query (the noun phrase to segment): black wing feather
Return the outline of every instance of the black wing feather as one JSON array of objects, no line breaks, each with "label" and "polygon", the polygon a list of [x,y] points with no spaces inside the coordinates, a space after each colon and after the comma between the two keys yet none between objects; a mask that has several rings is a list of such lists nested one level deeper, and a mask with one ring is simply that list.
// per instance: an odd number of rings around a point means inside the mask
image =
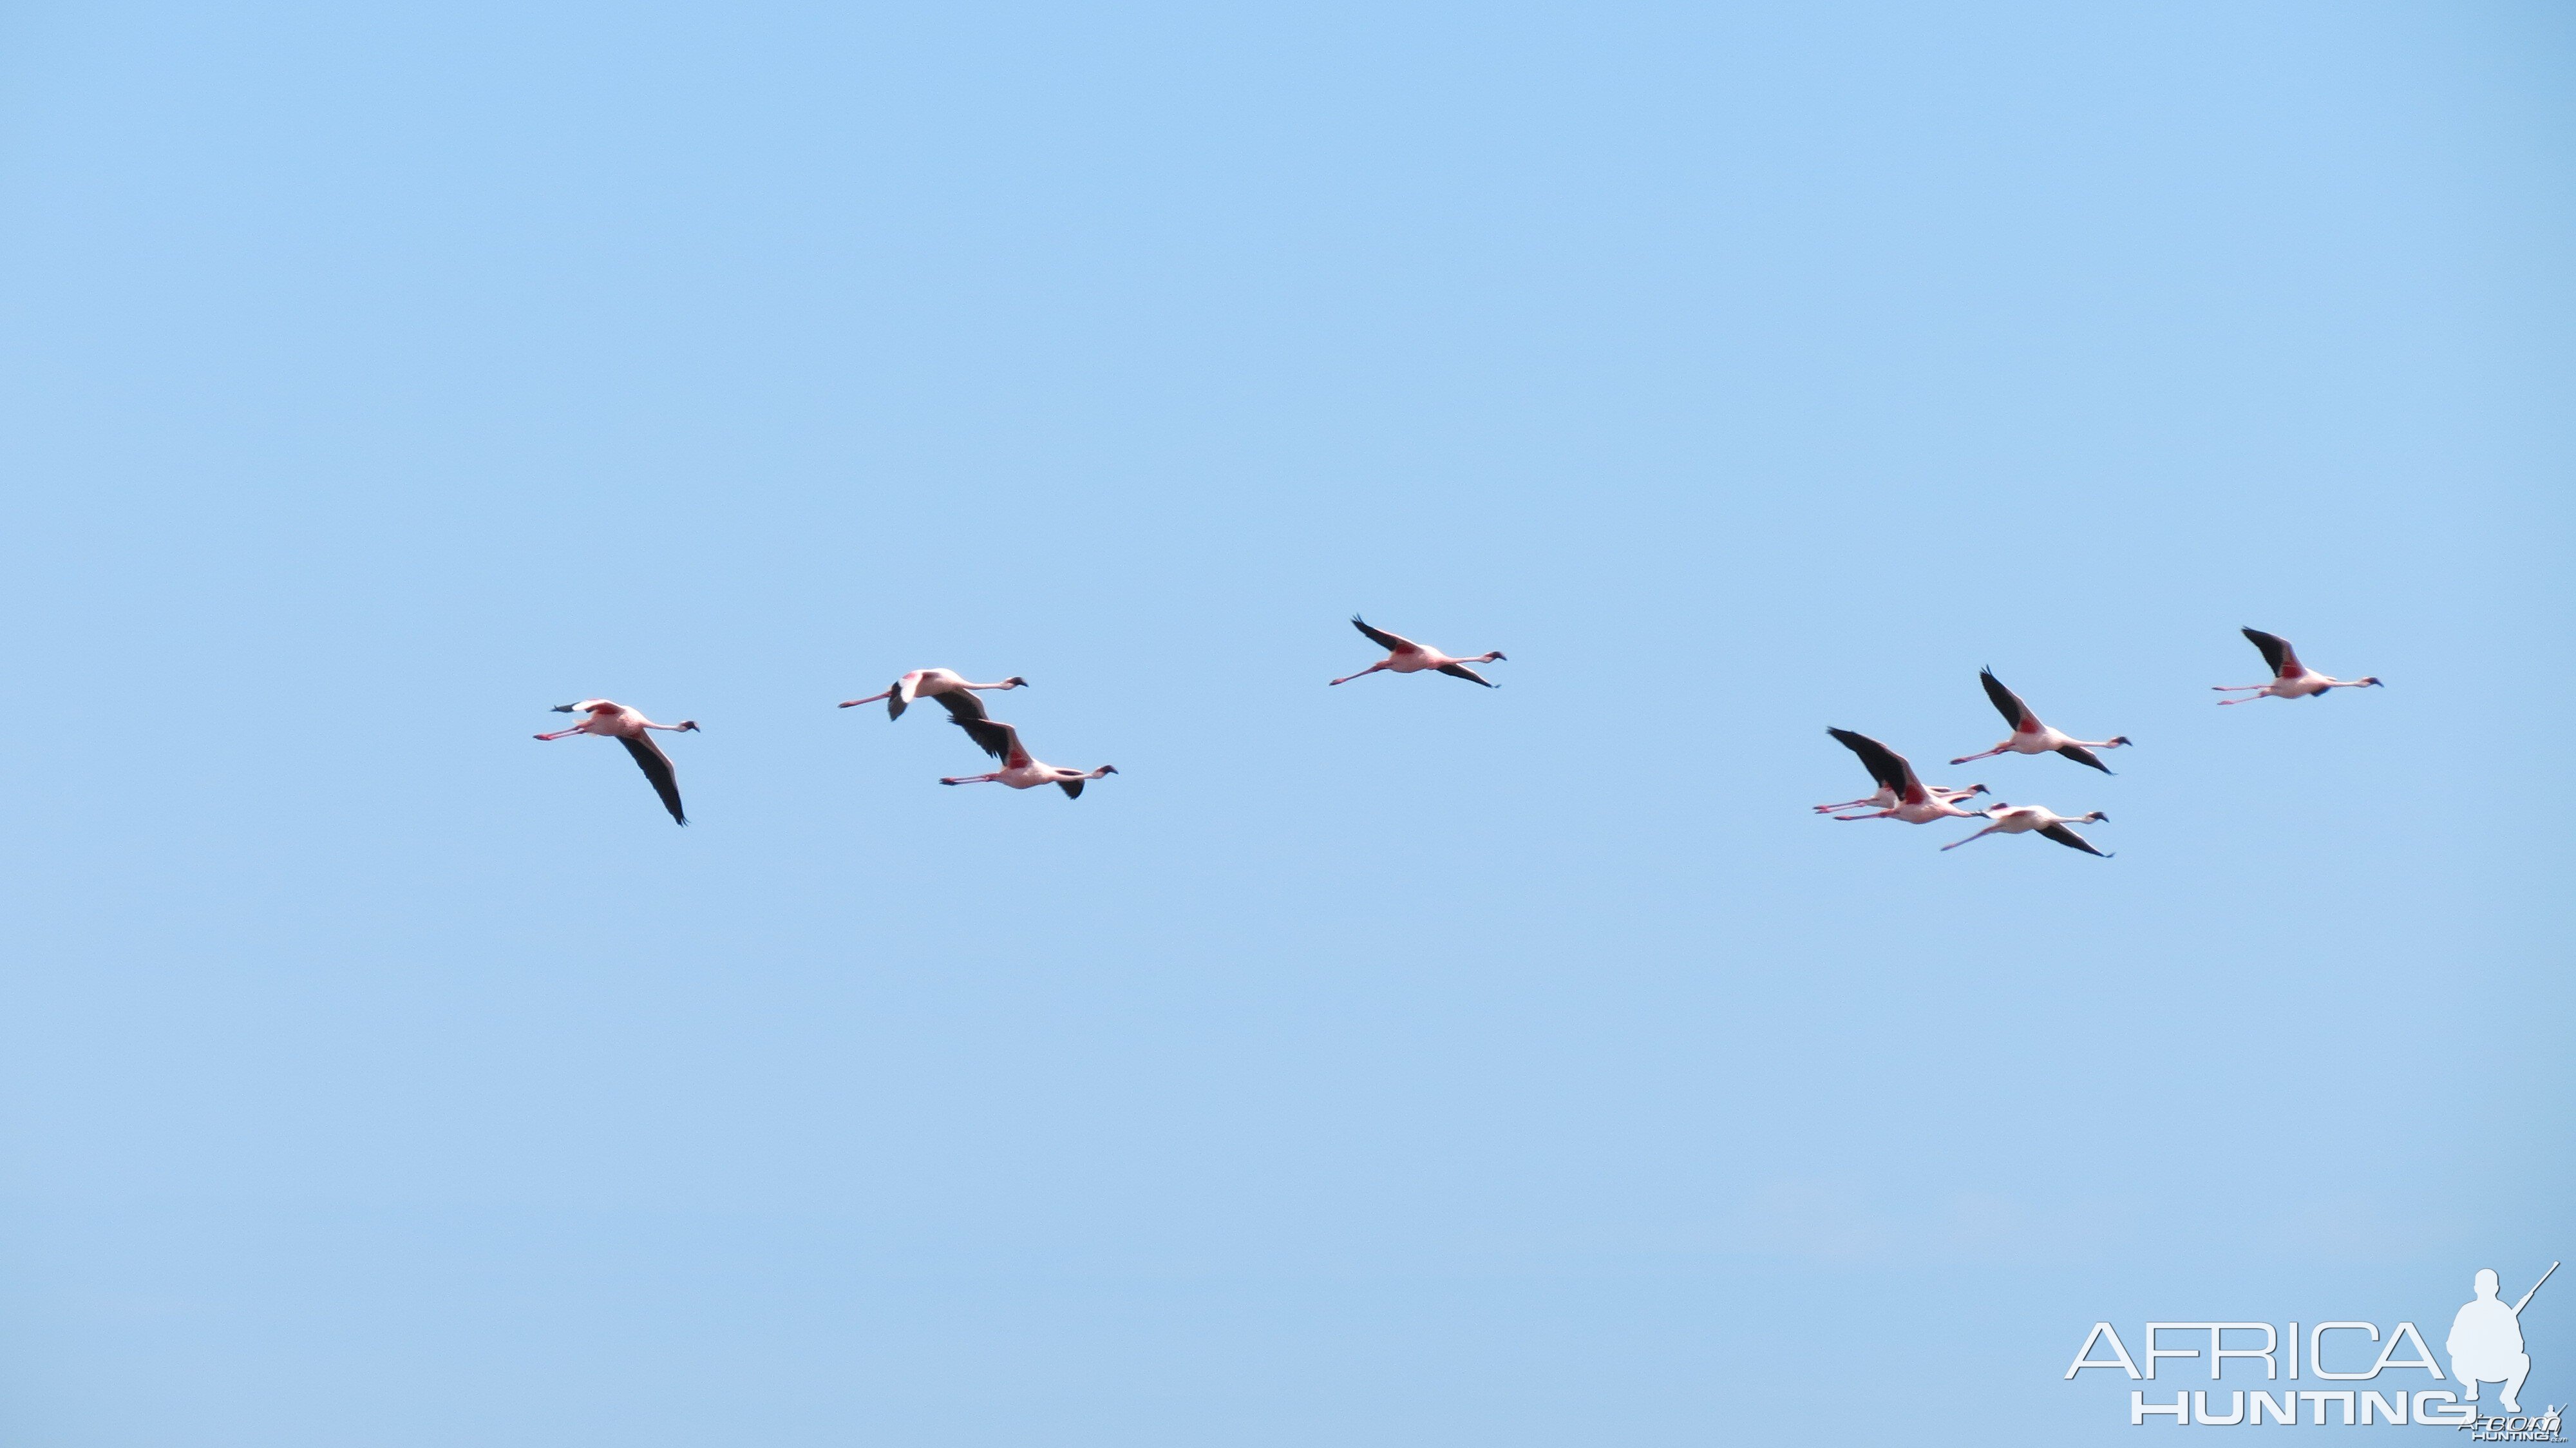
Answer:
[{"label": "black wing feather", "polygon": [[1498,687],[1464,664],[1454,663],[1441,666],[1435,671],[1445,674],[1469,680],[1490,688]]},{"label": "black wing feather", "polygon": [[2018,731],[2028,714],[2026,705],[1992,673],[1991,669],[1981,670],[1981,682],[1990,700],[2014,730]]},{"label": "black wing feather", "polygon": [[687,824],[673,766],[667,757],[647,734],[634,737],[621,737],[621,741],[651,783],[664,806],[677,823],[683,826]]},{"label": "black wing feather", "polygon": [[1904,759],[1875,740],[1852,731],[1829,727],[1828,733],[1855,753],[1876,782],[1902,796],[1907,793],[1910,767]]},{"label": "black wing feather", "polygon": [[953,720],[962,723],[970,720],[981,721],[989,719],[989,712],[978,694],[966,690],[955,690],[931,696],[948,711]]},{"label": "black wing feather", "polygon": [[1354,626],[1368,638],[1393,653],[1399,653],[1414,650],[1420,647],[1411,641],[1366,624],[1362,618],[1355,614],[1351,620]]},{"label": "black wing feather", "polygon": [[2097,849],[2064,824],[2045,826],[2040,832],[2044,837],[2066,846],[2100,857],[2109,858],[2107,854]]},{"label": "black wing feather", "polygon": [[1077,799],[1082,795],[1085,780],[1076,779],[1059,781],[1059,786],[1069,798]]},{"label": "black wing feather", "polygon": [[2069,744],[2055,751],[2061,755],[2077,762],[2087,765],[2107,774],[2113,774],[2104,763],[2089,750],[2079,745]]},{"label": "black wing feather", "polygon": [[952,709],[952,722],[964,730],[983,751],[993,758],[1007,762],[1016,742],[1012,725],[987,719],[979,708],[971,715]]},{"label": "black wing feather", "polygon": [[2248,627],[2241,630],[2244,636],[2257,647],[2277,677],[2284,673],[2286,665],[2295,660],[2294,651],[2287,641],[2277,636]]}]

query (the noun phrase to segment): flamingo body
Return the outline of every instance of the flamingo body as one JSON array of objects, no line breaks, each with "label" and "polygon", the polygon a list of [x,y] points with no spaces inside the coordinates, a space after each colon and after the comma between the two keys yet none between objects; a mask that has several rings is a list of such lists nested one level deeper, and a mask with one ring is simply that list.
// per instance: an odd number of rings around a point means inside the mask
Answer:
[{"label": "flamingo body", "polygon": [[1071,798],[1079,798],[1087,782],[1119,771],[1107,764],[1088,771],[1038,762],[1022,744],[1014,725],[991,719],[981,700],[969,692],[953,691],[935,696],[950,712],[951,722],[959,726],[989,755],[1002,762],[1003,768],[983,775],[941,778],[943,786],[995,781],[1020,790],[1051,784],[1058,786]]},{"label": "flamingo body", "polygon": [[2113,857],[2107,852],[2100,851],[2069,827],[2074,824],[2108,821],[2107,815],[2098,811],[2075,817],[2063,817],[2042,806],[2015,806],[1999,803],[1982,812],[1992,823],[1972,835],[1941,846],[1945,852],[1990,834],[2011,834],[2035,832],[2055,842],[2077,850],[2104,858]]},{"label": "flamingo body", "polygon": [[555,712],[584,713],[582,721],[564,730],[534,735],[535,739],[549,741],[581,733],[619,739],[646,776],[667,811],[680,826],[688,825],[671,762],[651,737],[649,731],[698,732],[700,727],[693,719],[676,724],[657,724],[636,710],[605,699],[587,699],[555,708]]},{"label": "flamingo body", "polygon": [[[1982,784],[1962,789],[1933,789],[1922,784],[1906,760],[1876,740],[1852,731],[1829,727],[1828,733],[1856,754],[1891,802],[1867,813],[1833,814],[1840,821],[1888,818],[1918,825],[1938,819],[1976,817],[1984,812],[1961,807],[1959,801],[1986,790]],[[1876,797],[1857,804],[1875,805]]]},{"label": "flamingo body", "polygon": [[2101,741],[2081,741],[2044,724],[2019,697],[1986,668],[1979,677],[1987,695],[2013,731],[2005,740],[1986,751],[1950,760],[1954,766],[2008,752],[2031,755],[2054,752],[2108,774],[2112,772],[2090,751],[2130,745],[2131,741],[2124,735]]},{"label": "flamingo body", "polygon": [[907,671],[885,691],[877,695],[842,702],[838,707],[847,708],[883,700],[887,702],[889,719],[899,719],[909,705],[919,699],[982,690],[1006,690],[1028,686],[1024,677],[1016,676],[994,683],[973,683],[954,671],[942,668]]},{"label": "flamingo body", "polygon": [[[1836,814],[1852,810],[1893,808],[1899,801],[1898,792],[1882,784],[1873,794],[1853,801],[1812,806],[1813,811],[1820,814]],[[1938,800],[1961,801],[1989,791],[1988,786],[1977,784],[1963,788],[1926,786],[1927,793]]]},{"label": "flamingo body", "polygon": [[1506,656],[1498,650],[1475,656],[1455,657],[1414,641],[1368,625],[1360,616],[1354,615],[1351,621],[1358,631],[1390,652],[1386,658],[1355,674],[1328,681],[1336,685],[1382,670],[1401,674],[1434,671],[1465,679],[1490,688],[1497,687],[1469,665],[1505,660]]},{"label": "flamingo body", "polygon": [[2290,699],[2322,696],[2333,688],[2384,687],[2382,681],[2374,676],[2342,681],[2304,667],[2288,640],[2248,627],[2240,632],[2257,647],[2274,671],[2274,678],[2265,684],[2246,686],[2212,686],[2215,691],[2245,693],[2245,698],[2218,701],[2221,706],[2240,704],[2267,697]]}]

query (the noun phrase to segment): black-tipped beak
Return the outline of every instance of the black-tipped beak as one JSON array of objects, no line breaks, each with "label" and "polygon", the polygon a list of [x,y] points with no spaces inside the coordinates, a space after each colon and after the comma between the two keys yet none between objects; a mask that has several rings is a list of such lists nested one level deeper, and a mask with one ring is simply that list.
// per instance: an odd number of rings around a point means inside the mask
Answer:
[{"label": "black-tipped beak", "polygon": [[557,712],[570,713],[575,711],[577,705],[571,704],[559,706],[555,706],[550,712]]},{"label": "black-tipped beak", "polygon": [[1508,661],[1508,656],[1499,651],[1494,654],[1495,661]]}]

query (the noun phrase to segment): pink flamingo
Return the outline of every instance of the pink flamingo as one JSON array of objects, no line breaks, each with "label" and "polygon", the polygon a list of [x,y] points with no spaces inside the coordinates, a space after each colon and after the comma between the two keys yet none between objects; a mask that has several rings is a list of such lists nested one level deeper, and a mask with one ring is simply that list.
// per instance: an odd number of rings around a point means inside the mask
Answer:
[{"label": "pink flamingo", "polygon": [[2245,627],[2240,632],[2259,649],[2276,676],[2266,684],[2246,686],[2212,686],[2216,692],[2248,692],[2248,699],[2218,701],[2222,706],[2239,704],[2266,697],[2286,698],[2317,697],[2336,687],[2384,686],[2376,676],[2347,681],[2336,679],[2305,668],[2288,642],[2278,636]]},{"label": "pink flamingo", "polygon": [[1463,658],[1448,656],[1435,649],[1366,624],[1357,614],[1350,620],[1356,628],[1371,640],[1390,651],[1388,657],[1355,674],[1328,681],[1335,686],[1381,670],[1409,673],[1431,670],[1472,681],[1490,688],[1496,686],[1468,666],[1472,664],[1506,660],[1506,656],[1498,650]]},{"label": "pink flamingo", "polygon": [[2111,854],[2097,849],[2067,826],[2077,823],[2105,822],[2109,816],[2097,810],[2078,817],[2062,817],[2041,806],[2015,806],[1999,803],[1981,813],[1995,821],[1974,834],[1940,847],[1944,852],[1990,834],[2037,832],[2046,838],[2071,848],[2104,858],[2112,858]]},{"label": "pink flamingo", "polygon": [[2080,741],[2042,723],[2020,698],[2002,684],[1989,668],[1981,671],[1981,681],[1988,696],[2014,732],[2007,739],[1987,751],[1950,760],[1954,766],[2008,752],[2031,754],[2053,752],[2106,773],[2113,772],[2089,751],[2130,745],[2130,739],[2120,735],[2105,741]]},{"label": "pink flamingo", "polygon": [[1922,785],[1907,761],[1875,740],[1847,729],[1829,728],[1828,733],[1855,753],[1893,803],[1870,813],[1833,815],[1838,820],[1889,818],[1919,824],[1942,818],[1983,816],[1981,811],[1962,808],[1957,802],[1985,789],[1981,784],[1965,790],[1932,790]]},{"label": "pink flamingo", "polygon": [[886,692],[864,698],[845,701],[838,707],[847,708],[883,700],[887,701],[889,718],[898,719],[908,706],[918,698],[939,696],[962,691],[987,690],[1007,690],[1028,686],[1024,677],[1014,676],[997,683],[972,683],[953,671],[941,667],[904,673]]},{"label": "pink flamingo", "polygon": [[[1898,802],[1898,796],[1895,790],[1883,785],[1871,795],[1851,801],[1834,804],[1812,806],[1813,811],[1820,814],[1836,814],[1849,810],[1890,808]],[[1977,784],[1966,788],[1926,787],[1928,794],[1937,799],[1961,801],[1989,791],[1988,786]]]},{"label": "pink flamingo", "polygon": [[668,812],[680,826],[687,825],[673,765],[647,731],[699,732],[700,727],[693,719],[675,725],[655,723],[634,709],[603,699],[588,699],[557,707],[552,712],[585,712],[585,719],[568,729],[533,736],[547,742],[579,733],[618,738],[651,783]]},{"label": "pink flamingo", "polygon": [[979,782],[999,782],[1023,790],[1047,784],[1057,785],[1069,798],[1080,798],[1086,782],[1119,772],[1108,764],[1086,772],[1036,761],[1022,745],[1014,725],[990,719],[981,700],[969,693],[955,692],[935,696],[949,711],[953,720],[989,755],[1004,762],[1004,768],[983,775],[941,778],[943,786]]}]

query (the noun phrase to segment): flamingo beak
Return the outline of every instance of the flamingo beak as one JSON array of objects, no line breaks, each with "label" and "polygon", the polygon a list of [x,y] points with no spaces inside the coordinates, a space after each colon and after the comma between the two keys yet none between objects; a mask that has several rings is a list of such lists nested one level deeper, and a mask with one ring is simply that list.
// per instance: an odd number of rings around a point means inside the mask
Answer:
[{"label": "flamingo beak", "polygon": [[568,713],[575,712],[577,706],[573,703],[560,706],[555,706],[550,712],[557,712]]}]

